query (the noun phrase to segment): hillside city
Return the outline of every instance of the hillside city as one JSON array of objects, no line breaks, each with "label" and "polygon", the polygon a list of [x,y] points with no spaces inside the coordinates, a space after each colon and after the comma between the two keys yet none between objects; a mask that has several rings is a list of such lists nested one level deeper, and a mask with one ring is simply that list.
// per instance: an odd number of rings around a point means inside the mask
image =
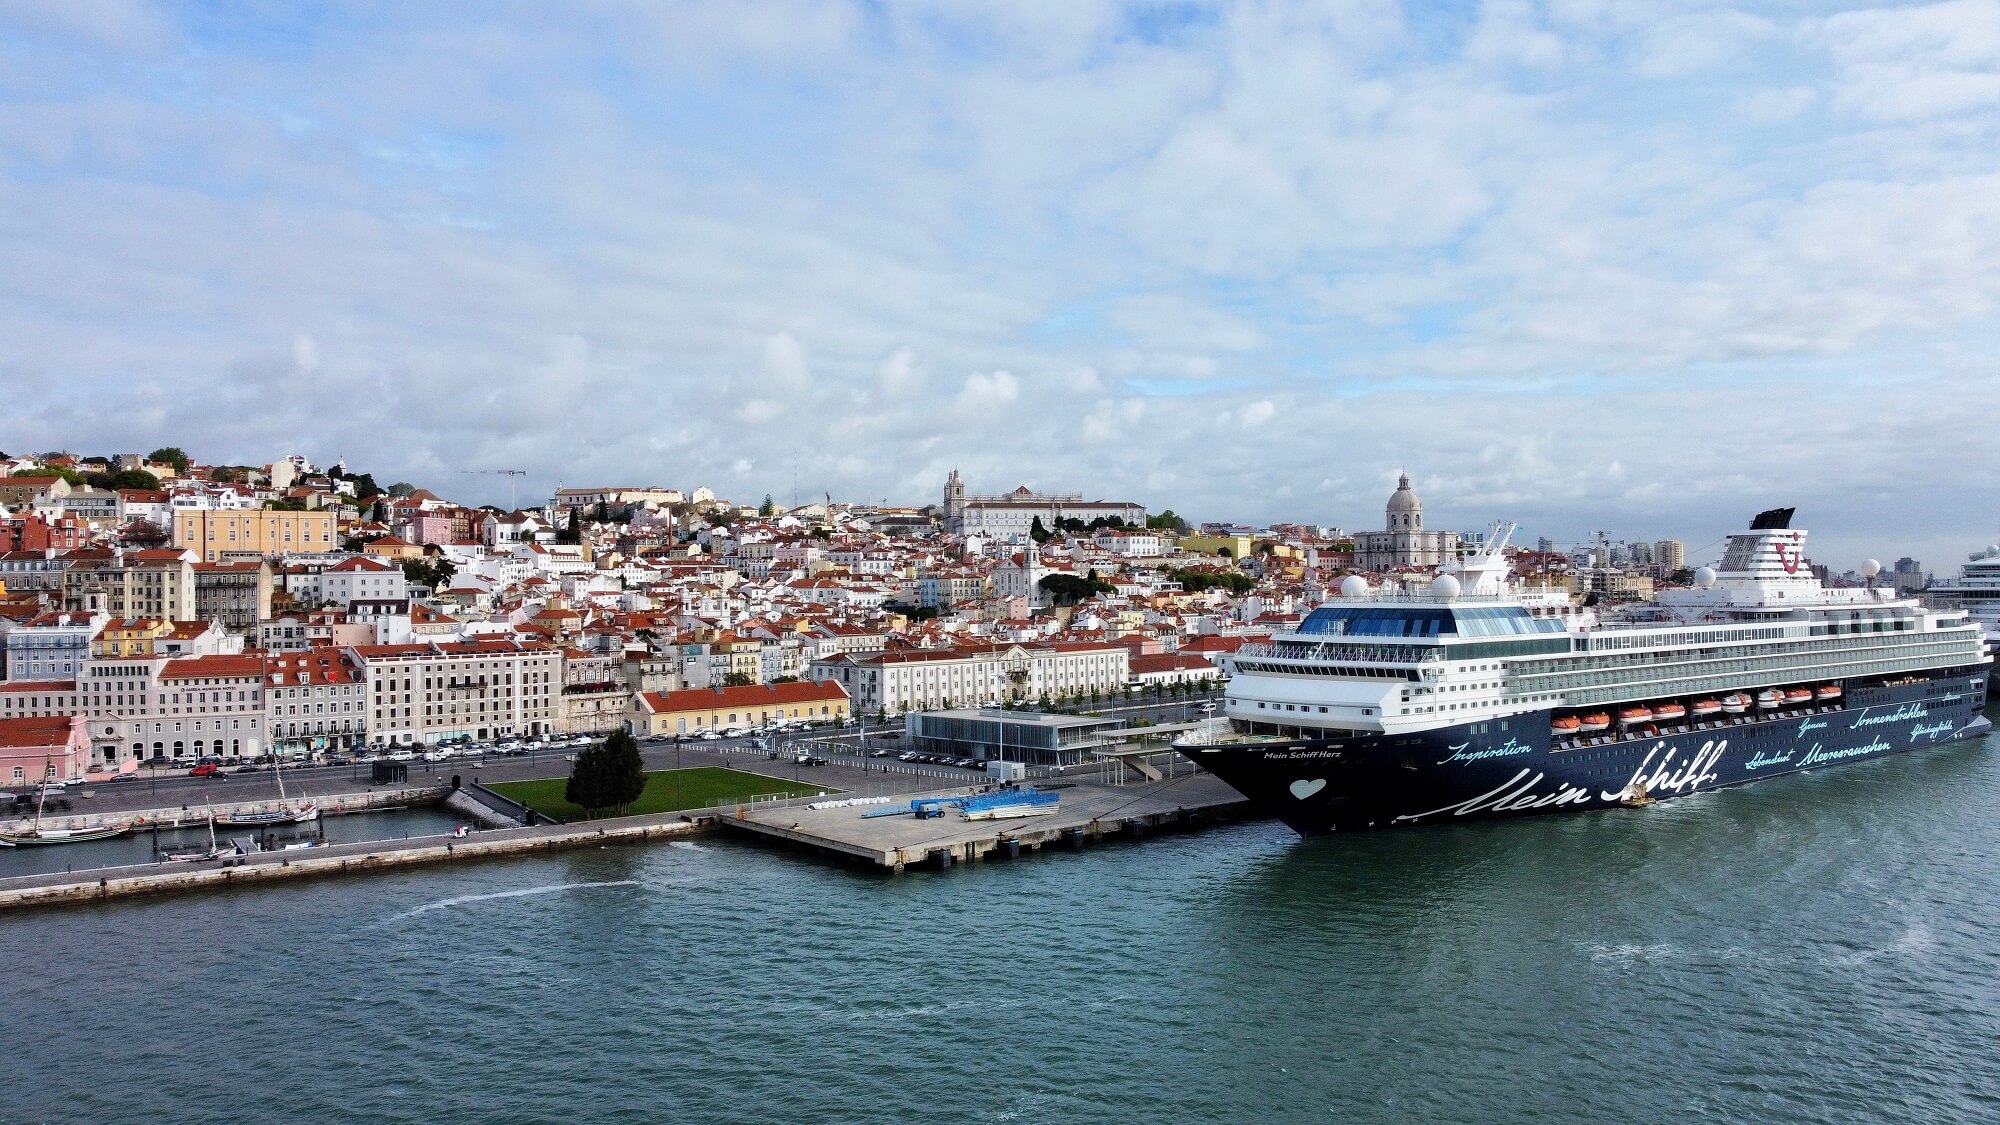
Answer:
[{"label": "hillside city", "polygon": [[[1131,694],[1181,696],[1225,680],[1232,652],[1292,625],[1357,572],[1388,586],[1417,586],[1476,545],[1479,536],[1424,527],[1422,503],[1405,475],[1387,502],[1380,532],[1301,524],[1199,524],[1129,501],[1031,491],[973,494],[954,470],[933,506],[739,503],[703,487],[561,487],[546,502],[514,510],[454,503],[432,490],[290,455],[264,465],[204,465],[171,447],[141,456],[0,456],[0,724],[10,725],[11,783],[69,777],[205,759],[328,758],[474,739],[592,735],[622,729],[656,735],[992,705],[1079,709]],[[1589,599],[1637,599],[1688,575],[1681,542],[1615,542],[1563,551],[1546,541],[1511,549],[1514,573]],[[1896,580],[1922,582],[1903,559]]]}]

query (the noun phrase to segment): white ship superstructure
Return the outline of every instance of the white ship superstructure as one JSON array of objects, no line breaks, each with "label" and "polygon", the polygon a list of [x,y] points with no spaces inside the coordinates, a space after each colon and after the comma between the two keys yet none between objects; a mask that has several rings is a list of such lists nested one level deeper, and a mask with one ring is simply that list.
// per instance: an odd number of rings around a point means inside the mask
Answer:
[{"label": "white ship superstructure", "polygon": [[1984,629],[1989,650],[2000,648],[2000,545],[1990,545],[1982,551],[1971,555],[1956,577],[1933,580],[1925,593],[1926,603],[1940,609],[1961,608]]},{"label": "white ship superstructure", "polygon": [[[1961,607],[1931,607],[1888,589],[1826,587],[1804,562],[1806,532],[1789,527],[1791,508],[1760,513],[1748,530],[1730,535],[1718,566],[1696,570],[1693,587],[1663,591],[1653,602],[1599,618],[1573,608],[1562,591],[1509,589],[1504,548],[1511,527],[1500,528],[1474,557],[1417,593],[1375,591],[1357,576],[1291,631],[1235,654],[1223,719],[1181,739],[1182,749],[1305,832],[1412,823],[1432,814],[1405,807],[1482,782],[1481,770],[1450,772],[1475,762],[1518,769],[1522,788],[1557,786],[1539,806],[1573,807],[1665,790],[1672,796],[1704,784],[1734,784],[1819,763],[1880,754],[1979,733],[1989,666],[1983,630]],[[1494,814],[1527,810],[1530,796],[1482,806],[1476,792],[1463,808],[1442,803],[1434,812]],[[1586,787],[1627,766],[1638,771],[1592,797]],[[1678,754],[1686,774],[1663,771]]]}]

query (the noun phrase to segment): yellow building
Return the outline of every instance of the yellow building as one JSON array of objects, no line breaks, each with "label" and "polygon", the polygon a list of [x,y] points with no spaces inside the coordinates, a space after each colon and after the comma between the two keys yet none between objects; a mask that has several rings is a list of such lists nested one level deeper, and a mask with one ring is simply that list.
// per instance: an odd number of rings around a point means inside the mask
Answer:
[{"label": "yellow building", "polygon": [[121,619],[108,622],[91,643],[92,656],[96,658],[143,658],[155,655],[155,645],[160,638],[172,635],[176,631],[173,623],[163,619]]},{"label": "yellow building", "polygon": [[383,536],[363,544],[364,553],[398,562],[423,559],[424,555],[424,547],[393,536]]},{"label": "yellow building", "polygon": [[199,551],[202,562],[215,563],[226,557],[248,555],[274,556],[288,552],[325,552],[337,550],[336,517],[332,512],[309,512],[262,509],[217,510],[182,509],[174,513],[173,525],[174,545]]},{"label": "yellow building", "polygon": [[775,721],[839,721],[849,716],[849,699],[843,687],[835,682],[805,681],[718,688],[642,693],[633,698],[628,728],[635,736],[668,736],[731,728],[760,726]]},{"label": "yellow building", "polygon": [[[712,669],[721,671],[726,675],[742,676],[753,682],[761,680],[763,642],[759,639],[743,637],[731,632],[725,631],[718,634],[710,644]],[[714,657],[724,658],[727,664],[717,669],[718,661]]]},{"label": "yellow building", "polygon": [[1237,560],[1248,558],[1253,548],[1253,538],[1246,535],[1189,535],[1177,539],[1176,544],[1184,553],[1213,556],[1222,556]]}]

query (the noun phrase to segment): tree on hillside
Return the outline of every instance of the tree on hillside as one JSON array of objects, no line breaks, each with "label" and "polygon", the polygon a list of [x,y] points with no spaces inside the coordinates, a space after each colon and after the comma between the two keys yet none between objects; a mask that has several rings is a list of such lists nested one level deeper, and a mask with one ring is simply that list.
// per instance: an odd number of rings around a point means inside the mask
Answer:
[{"label": "tree on hillside", "polygon": [[404,481],[400,481],[391,484],[388,489],[389,494],[397,498],[406,498],[413,494],[417,489],[414,484]]},{"label": "tree on hillside", "polygon": [[147,456],[148,461],[171,465],[177,475],[184,475],[188,470],[192,461],[180,447],[160,447]]},{"label": "tree on hillside", "polygon": [[434,559],[411,559],[403,561],[402,568],[409,583],[428,587],[435,592],[448,588],[455,573],[455,566],[447,559],[440,556]]},{"label": "tree on hillside", "polygon": [[1038,587],[1049,595],[1056,605],[1073,605],[1098,593],[1110,593],[1115,588],[1098,578],[1093,570],[1087,578],[1061,573],[1048,575],[1039,581]]},{"label": "tree on hillside", "polygon": [[777,513],[777,507],[771,494],[767,493],[763,499],[762,503],[759,508],[759,516],[769,518]]},{"label": "tree on hillside", "polygon": [[1170,508],[1156,515],[1149,516],[1146,521],[1146,526],[1150,529],[1169,530],[1185,534],[1189,530],[1189,526],[1183,518],[1174,513]]},{"label": "tree on hillside", "polygon": [[754,685],[755,681],[748,673],[732,672],[725,674],[723,686],[733,687]]},{"label": "tree on hillside", "polygon": [[131,489],[158,490],[161,484],[156,476],[143,470],[132,469],[111,473],[96,473],[86,474],[86,482],[96,488],[110,490]]},{"label": "tree on hillside", "polygon": [[1051,538],[1051,534],[1038,514],[1033,520],[1030,531],[1031,539],[1039,545],[1045,543]]}]

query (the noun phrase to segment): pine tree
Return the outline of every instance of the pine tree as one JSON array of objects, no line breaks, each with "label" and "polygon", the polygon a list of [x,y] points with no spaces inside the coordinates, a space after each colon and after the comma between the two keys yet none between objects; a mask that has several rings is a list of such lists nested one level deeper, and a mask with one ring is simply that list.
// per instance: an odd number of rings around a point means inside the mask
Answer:
[{"label": "pine tree", "polygon": [[638,742],[627,730],[619,729],[611,734],[600,748],[605,773],[606,795],[609,799],[608,804],[616,806],[621,813],[640,797],[646,787],[646,774]]},{"label": "pine tree", "polygon": [[616,803],[611,797],[604,744],[593,744],[578,752],[572,766],[572,771],[564,790],[564,800],[591,815]]}]

